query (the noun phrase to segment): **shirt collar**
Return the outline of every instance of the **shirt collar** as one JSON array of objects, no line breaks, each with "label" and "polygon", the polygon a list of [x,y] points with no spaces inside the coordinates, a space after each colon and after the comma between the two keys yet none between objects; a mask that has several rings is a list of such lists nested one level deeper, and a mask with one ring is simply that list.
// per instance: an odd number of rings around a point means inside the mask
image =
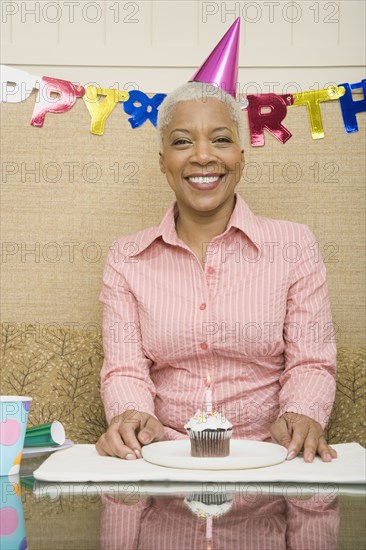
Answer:
[{"label": "shirt collar", "polygon": [[[143,231],[139,233],[136,252],[131,253],[129,256],[136,256],[151,245],[154,241],[160,237],[168,244],[176,245],[180,244],[175,227],[175,219],[178,214],[177,202],[175,201],[168,209],[159,225],[151,228],[150,231]],[[233,227],[238,229],[244,233],[256,247],[260,251],[263,253],[263,247],[260,246],[260,230],[257,218],[239,194],[235,193],[236,202],[225,232],[221,236],[226,235]]]},{"label": "shirt collar", "polygon": [[261,234],[257,216],[251,211],[249,207],[239,194],[235,192],[236,202],[233,211],[224,234],[225,234],[233,227],[237,228],[246,235],[259,251],[261,251]]}]

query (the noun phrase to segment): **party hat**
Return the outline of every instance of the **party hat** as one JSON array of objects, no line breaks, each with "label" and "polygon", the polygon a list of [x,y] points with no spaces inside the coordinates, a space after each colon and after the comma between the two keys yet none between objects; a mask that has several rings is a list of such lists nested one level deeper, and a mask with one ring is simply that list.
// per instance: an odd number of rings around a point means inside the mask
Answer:
[{"label": "party hat", "polygon": [[236,98],[236,86],[238,74],[239,48],[240,18],[237,18],[233,24],[226,33],[202,65],[190,80],[209,84],[213,84],[219,87],[229,94]]}]

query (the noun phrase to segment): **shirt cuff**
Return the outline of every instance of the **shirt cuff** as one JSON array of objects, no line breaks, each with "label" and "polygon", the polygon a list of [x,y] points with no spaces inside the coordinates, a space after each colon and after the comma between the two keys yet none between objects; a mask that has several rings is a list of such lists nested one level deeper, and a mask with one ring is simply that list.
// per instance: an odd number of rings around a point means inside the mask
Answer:
[{"label": "shirt cuff", "polygon": [[132,409],[150,414],[156,418],[153,398],[150,392],[146,388],[145,384],[137,379],[130,380],[127,376],[113,376],[106,380],[101,386],[101,396],[104,406],[106,418],[109,426],[113,418],[121,414],[127,410],[132,410]]},{"label": "shirt cuff", "polygon": [[327,403],[321,403],[297,402],[293,402],[288,404],[281,407],[278,417],[279,418],[286,412],[291,412],[307,416],[316,421],[320,424],[323,430],[324,430],[327,424],[332,410],[333,402]]}]

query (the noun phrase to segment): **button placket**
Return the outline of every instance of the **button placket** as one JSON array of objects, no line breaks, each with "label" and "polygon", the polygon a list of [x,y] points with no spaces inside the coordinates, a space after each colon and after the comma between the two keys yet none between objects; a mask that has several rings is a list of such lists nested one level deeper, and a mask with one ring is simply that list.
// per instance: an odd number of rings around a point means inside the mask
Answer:
[{"label": "button placket", "polygon": [[[202,350],[206,351],[208,348],[208,343],[206,342],[201,342],[200,347]],[[206,310],[207,306],[207,304],[203,302],[203,303],[200,304],[199,309],[202,311]]]},{"label": "button placket", "polygon": [[[203,312],[204,312],[205,310],[206,314],[203,315],[202,320],[207,320],[207,303],[208,294],[207,281],[205,280],[205,276],[202,272],[203,278],[203,286],[206,287],[202,297],[203,297],[204,300],[206,297],[206,301],[201,302],[199,306],[199,310]],[[199,344],[201,350],[206,351],[208,350],[209,346],[207,342],[208,341],[204,341]]]},{"label": "button placket", "polygon": [[[211,288],[210,287],[213,283],[212,278],[206,276],[211,276],[215,274],[216,273],[216,269],[214,267],[210,266],[205,269],[205,281],[207,293],[208,298],[210,294],[209,289]],[[200,343],[200,347],[203,351],[207,351],[209,349],[209,345],[207,341],[205,341]],[[207,310],[207,299],[206,302],[202,302],[198,308],[202,311]]]}]

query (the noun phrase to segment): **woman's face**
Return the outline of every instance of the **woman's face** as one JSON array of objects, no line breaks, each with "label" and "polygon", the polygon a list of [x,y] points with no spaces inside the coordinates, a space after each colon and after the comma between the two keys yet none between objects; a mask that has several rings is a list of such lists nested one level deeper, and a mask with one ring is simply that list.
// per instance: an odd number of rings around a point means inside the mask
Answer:
[{"label": "woman's face", "polygon": [[182,101],[175,106],[171,122],[164,130],[162,151],[160,155],[160,167],[177,198],[178,206],[183,205],[187,209],[199,212],[208,212],[217,209],[226,202],[232,199],[235,188],[241,177],[244,165],[244,154],[240,147],[240,143],[235,124],[231,118],[227,106],[222,102],[212,98],[204,102],[194,100]]}]

